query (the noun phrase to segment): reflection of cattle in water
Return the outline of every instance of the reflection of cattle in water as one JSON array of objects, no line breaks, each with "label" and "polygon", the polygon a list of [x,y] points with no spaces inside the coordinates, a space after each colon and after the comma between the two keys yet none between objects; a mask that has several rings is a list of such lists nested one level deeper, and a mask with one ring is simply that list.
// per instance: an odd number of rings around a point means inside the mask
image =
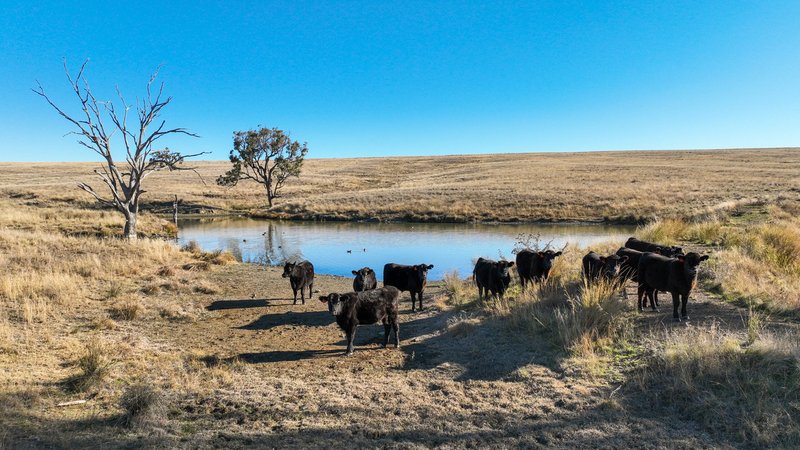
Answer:
[{"label": "reflection of cattle in water", "polygon": [[357,326],[383,322],[385,334],[382,346],[387,347],[390,333],[394,330],[395,340],[395,348],[400,346],[398,316],[399,303],[398,299],[400,291],[396,287],[389,286],[361,292],[355,292],[340,294],[334,293],[319,297],[321,301],[327,303],[330,313],[335,316],[337,323],[346,334],[347,340],[347,347],[346,354],[350,355],[354,352],[353,345]]},{"label": "reflection of cattle in water", "polygon": [[376,276],[374,270],[368,267],[363,268],[358,270],[353,270],[352,273],[355,277],[353,283],[353,289],[357,292],[374,289],[377,287],[377,283]]},{"label": "reflection of cattle in water", "polygon": [[291,287],[293,291],[294,304],[296,305],[298,289],[300,292],[302,304],[305,304],[304,288],[308,288],[308,297],[311,298],[314,280],[314,268],[311,262],[307,261],[302,261],[298,263],[291,263],[287,262],[284,266],[283,278],[289,278]]},{"label": "reflection of cattle in water", "polygon": [[493,297],[502,299],[504,293],[510,284],[511,278],[509,270],[515,263],[507,261],[495,261],[483,258],[479,258],[473,271],[473,278],[479,290],[479,299],[484,300],[484,294],[487,299],[490,292]]},{"label": "reflection of cattle in water", "polygon": [[433,265],[421,264],[411,266],[391,263],[385,265],[383,274],[384,286],[394,286],[400,291],[409,291],[411,296],[412,304],[412,311],[415,311],[415,297],[419,299],[419,310],[423,309],[422,303],[423,293],[427,280],[427,271],[433,268]]}]

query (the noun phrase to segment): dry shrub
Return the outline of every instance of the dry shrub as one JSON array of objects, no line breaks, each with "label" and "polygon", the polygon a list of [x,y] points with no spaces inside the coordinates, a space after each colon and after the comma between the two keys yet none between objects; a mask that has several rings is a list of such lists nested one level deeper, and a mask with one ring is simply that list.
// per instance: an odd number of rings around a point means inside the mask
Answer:
[{"label": "dry shrub", "polygon": [[476,299],[474,294],[478,291],[474,287],[474,283],[469,279],[461,279],[458,275],[458,271],[452,271],[445,274],[443,278],[444,290],[450,305],[461,306]]},{"label": "dry shrub", "polygon": [[181,249],[183,251],[193,253],[200,253],[202,250],[198,242],[194,240],[191,240],[182,246]]},{"label": "dry shrub", "polygon": [[158,390],[148,383],[136,383],[126,387],[119,401],[119,405],[124,412],[120,422],[125,426],[134,428],[138,428],[155,425],[161,422],[166,410],[163,398],[163,393]]},{"label": "dry shrub", "polygon": [[800,439],[800,341],[796,335],[761,334],[750,343],[740,335],[730,334],[713,325],[705,328],[689,328],[669,333],[664,348],[657,352],[643,371],[640,387],[663,404],[698,422],[710,432],[725,435],[755,448],[772,447],[793,447]]},{"label": "dry shrub", "polygon": [[159,276],[166,277],[171,277],[175,275],[175,270],[170,266],[163,266],[158,269],[157,273]]},{"label": "dry shrub", "polygon": [[194,322],[197,318],[197,314],[179,305],[173,303],[169,303],[159,308],[159,315],[164,319],[175,322]]},{"label": "dry shrub", "polygon": [[90,328],[97,330],[113,330],[117,328],[117,325],[115,321],[107,317],[94,317],[90,323]]},{"label": "dry shrub", "polygon": [[189,263],[182,266],[183,270],[192,271],[207,271],[211,270],[210,264],[205,261],[199,261],[201,262]]},{"label": "dry shrub", "polygon": [[116,320],[120,320],[131,321],[136,319],[142,311],[143,309],[138,298],[133,298],[118,304],[109,310],[111,317]]},{"label": "dry shrub", "polygon": [[205,294],[215,294],[219,292],[219,288],[211,283],[202,280],[192,287],[192,291],[196,293]]},{"label": "dry shrub", "polygon": [[149,283],[147,284],[141,288],[141,292],[145,294],[146,295],[157,295],[161,293],[161,285],[158,283]]},{"label": "dry shrub", "polygon": [[232,253],[228,252],[217,251],[211,253],[206,256],[206,260],[212,264],[217,265],[224,265],[233,264],[237,262],[236,258]]},{"label": "dry shrub", "polygon": [[64,385],[69,391],[76,392],[82,392],[87,390],[94,386],[103,380],[108,374],[113,361],[108,355],[108,349],[97,341],[90,341],[85,348],[85,353],[78,358],[75,364],[80,372],[68,378],[64,381]]}]

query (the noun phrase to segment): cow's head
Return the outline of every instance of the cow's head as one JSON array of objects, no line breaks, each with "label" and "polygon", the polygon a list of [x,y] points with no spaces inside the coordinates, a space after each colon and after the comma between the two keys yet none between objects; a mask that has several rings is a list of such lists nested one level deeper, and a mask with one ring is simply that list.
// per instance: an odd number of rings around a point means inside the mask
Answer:
[{"label": "cow's head", "polygon": [[618,276],[621,264],[628,260],[628,256],[619,256],[615,254],[606,257],[600,256],[600,259],[603,264],[603,276],[607,279],[612,279]]},{"label": "cow's head", "polygon": [[375,274],[374,270],[368,267],[363,268],[358,270],[353,270],[352,273],[355,277],[354,284],[362,286],[362,287],[366,285],[366,280],[372,280],[375,278]]},{"label": "cow's head", "polygon": [[501,261],[494,263],[494,272],[499,276],[502,282],[504,287],[508,287],[511,281],[511,277],[509,269],[514,266],[515,263],[512,261]]},{"label": "cow's head", "polygon": [[692,279],[696,277],[697,269],[700,263],[708,259],[710,255],[700,255],[694,252],[690,252],[684,255],[682,254],[676,256],[677,260],[681,262],[684,266],[684,270],[688,278]]},{"label": "cow's head", "polygon": [[425,285],[427,278],[427,271],[433,268],[433,265],[428,265],[423,263],[413,266],[412,270],[420,285]]},{"label": "cow's head", "polygon": [[297,265],[298,264],[294,263],[286,262],[284,266],[284,270],[282,276],[284,278],[290,277],[294,269]]},{"label": "cow's head", "polygon": [[321,302],[328,304],[328,308],[330,313],[334,316],[338,316],[342,313],[345,301],[348,299],[347,294],[330,293],[326,296],[320,296],[319,298]]},{"label": "cow's head", "polygon": [[541,262],[541,266],[544,271],[548,272],[552,269],[555,258],[562,255],[562,251],[555,252],[551,250],[537,252],[537,255]]}]

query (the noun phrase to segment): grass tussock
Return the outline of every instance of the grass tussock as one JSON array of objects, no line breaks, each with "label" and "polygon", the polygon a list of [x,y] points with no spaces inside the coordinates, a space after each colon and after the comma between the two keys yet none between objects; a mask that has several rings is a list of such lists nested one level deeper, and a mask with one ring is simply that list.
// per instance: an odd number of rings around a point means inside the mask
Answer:
[{"label": "grass tussock", "polygon": [[640,386],[663,405],[676,410],[699,423],[711,433],[730,436],[753,447],[793,447],[800,437],[800,345],[795,336],[765,333],[761,332],[759,323],[748,327],[748,337],[726,332],[717,326],[682,329],[669,334],[666,339],[663,350],[655,353],[640,379]]},{"label": "grass tussock", "polygon": [[111,318],[118,321],[130,321],[134,320],[142,314],[143,308],[138,298],[133,298],[118,304],[109,310]]},{"label": "grass tussock", "polygon": [[80,372],[71,376],[64,381],[64,385],[67,390],[71,392],[84,392],[95,386],[104,380],[108,374],[113,363],[112,359],[109,355],[109,349],[97,341],[91,341],[86,345],[84,353],[76,360],[75,365]]},{"label": "grass tussock", "polygon": [[164,394],[150,384],[146,383],[135,383],[126,387],[119,400],[119,406],[124,412],[120,422],[124,426],[134,428],[141,428],[156,425],[162,422],[166,411],[164,398]]}]

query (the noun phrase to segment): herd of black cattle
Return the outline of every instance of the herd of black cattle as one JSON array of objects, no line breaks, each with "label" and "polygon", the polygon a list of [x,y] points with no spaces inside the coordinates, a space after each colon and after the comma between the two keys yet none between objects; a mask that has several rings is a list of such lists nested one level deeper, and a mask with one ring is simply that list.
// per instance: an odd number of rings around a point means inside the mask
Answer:
[{"label": "herd of black cattle", "polygon": [[[649,299],[652,310],[657,311],[659,291],[671,293],[673,300],[673,317],[675,321],[688,320],[687,307],[688,297],[696,281],[698,265],[709,257],[693,252],[686,253],[679,247],[654,244],[631,237],[615,254],[603,256],[591,251],[582,259],[582,276],[587,285],[603,281],[620,287],[630,280],[638,283],[637,300],[638,311],[642,311]],[[352,354],[357,325],[383,323],[385,331],[383,346],[388,344],[390,332],[394,330],[395,346],[399,348],[399,331],[398,316],[400,291],[411,292],[412,312],[416,310],[417,298],[421,310],[424,289],[427,281],[427,271],[435,266],[427,264],[405,265],[390,263],[385,265],[383,273],[384,287],[378,288],[375,271],[368,267],[353,271],[353,293],[332,293],[318,298],[326,304],[347,337],[347,355]],[[479,258],[473,271],[473,280],[477,286],[480,299],[488,298],[488,294],[501,299],[511,282],[510,268],[516,266],[523,292],[528,283],[541,283],[548,279],[556,257],[561,256],[562,252],[522,250],[517,253],[515,261],[497,261]],[[305,304],[304,292],[307,288],[309,300],[313,289],[314,273],[313,265],[309,260],[296,263],[286,263],[282,277],[289,278],[296,305],[299,290],[301,303]]]}]

